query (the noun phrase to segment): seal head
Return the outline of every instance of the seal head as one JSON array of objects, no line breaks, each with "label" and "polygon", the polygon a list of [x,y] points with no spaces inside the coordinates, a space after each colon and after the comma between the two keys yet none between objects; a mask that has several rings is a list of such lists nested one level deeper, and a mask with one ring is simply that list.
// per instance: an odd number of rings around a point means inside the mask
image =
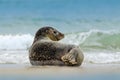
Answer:
[{"label": "seal head", "polygon": [[42,28],[41,28],[37,31],[35,35],[34,42],[32,43],[36,43],[35,42],[46,37],[51,39],[53,41],[58,41],[64,38],[64,34],[51,27],[44,27]]}]

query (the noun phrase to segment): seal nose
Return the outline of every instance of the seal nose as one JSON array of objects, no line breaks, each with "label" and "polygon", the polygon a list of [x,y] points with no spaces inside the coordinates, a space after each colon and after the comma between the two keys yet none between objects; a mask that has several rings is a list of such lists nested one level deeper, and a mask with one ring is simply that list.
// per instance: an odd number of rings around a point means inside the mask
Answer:
[{"label": "seal nose", "polygon": [[62,35],[64,39],[64,34],[62,34]]},{"label": "seal nose", "polygon": [[59,35],[64,37],[64,34],[63,33],[59,33]]},{"label": "seal nose", "polygon": [[60,33],[60,39],[64,38],[64,34]]}]

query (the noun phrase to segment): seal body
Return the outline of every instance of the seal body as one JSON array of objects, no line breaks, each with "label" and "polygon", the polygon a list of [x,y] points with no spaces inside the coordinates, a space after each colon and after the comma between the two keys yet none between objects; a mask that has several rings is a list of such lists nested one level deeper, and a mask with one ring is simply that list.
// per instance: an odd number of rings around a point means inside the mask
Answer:
[{"label": "seal body", "polygon": [[[33,65],[59,65],[74,66],[78,66],[82,64],[84,57],[83,53],[82,52],[79,47],[78,47],[74,45],[69,45],[61,43],[60,43],[57,41],[61,39],[65,36],[64,35],[53,28],[49,27],[45,27],[37,31],[34,41],[30,49],[29,50],[29,55],[30,63]],[[47,30],[48,28],[48,32],[50,29],[56,32],[53,33],[53,32],[46,33],[46,31],[42,32],[40,31],[44,31],[42,29],[43,29]],[[39,35],[36,35],[38,34],[39,32]]]}]

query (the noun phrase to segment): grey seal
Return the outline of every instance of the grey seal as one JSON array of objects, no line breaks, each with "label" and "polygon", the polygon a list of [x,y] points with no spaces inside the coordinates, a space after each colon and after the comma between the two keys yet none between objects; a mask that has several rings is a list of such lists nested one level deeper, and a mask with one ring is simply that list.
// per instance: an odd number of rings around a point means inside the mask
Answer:
[{"label": "grey seal", "polygon": [[54,65],[69,66],[80,66],[82,64],[84,57],[83,53],[79,47],[75,45],[71,45],[58,42],[60,40],[64,38],[64,34],[53,28],[48,26],[49,27],[45,27],[41,28],[36,32],[35,37],[33,43],[30,48],[29,51],[29,59],[31,64],[36,66],[45,65]]}]

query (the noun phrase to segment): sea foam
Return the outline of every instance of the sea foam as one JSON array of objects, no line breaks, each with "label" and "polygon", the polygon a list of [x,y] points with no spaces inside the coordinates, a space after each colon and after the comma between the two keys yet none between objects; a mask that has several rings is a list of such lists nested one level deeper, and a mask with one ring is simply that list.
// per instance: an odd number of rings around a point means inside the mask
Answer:
[{"label": "sea foam", "polygon": [[31,45],[33,40],[33,36],[29,34],[25,34],[23,35],[0,35],[0,50],[22,50],[26,49]]}]

